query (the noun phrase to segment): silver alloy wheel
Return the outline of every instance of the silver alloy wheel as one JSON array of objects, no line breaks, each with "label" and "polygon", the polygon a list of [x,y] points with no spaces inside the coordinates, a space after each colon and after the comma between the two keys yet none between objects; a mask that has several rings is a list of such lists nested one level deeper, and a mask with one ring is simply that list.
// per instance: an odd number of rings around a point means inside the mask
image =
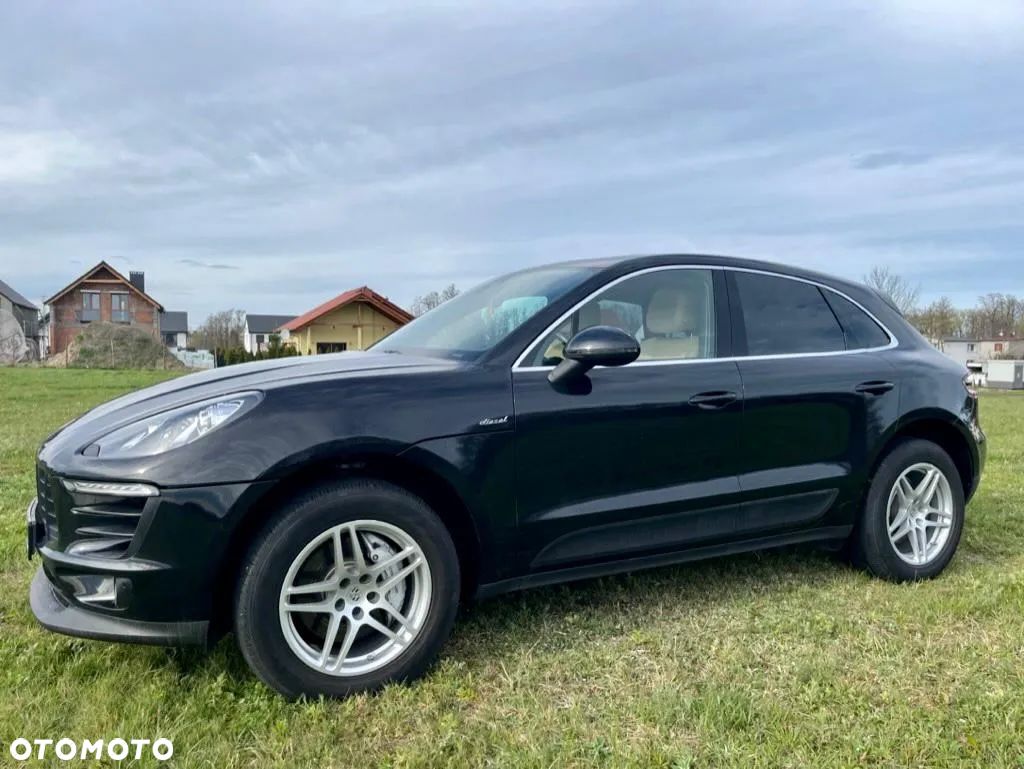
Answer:
[{"label": "silver alloy wheel", "polygon": [[281,588],[279,602],[280,623],[286,641],[297,657],[310,667],[325,674],[342,677],[362,675],[382,668],[402,653],[419,634],[429,610],[432,585],[429,567],[420,546],[408,533],[393,524],[372,520],[358,520],[332,527],[314,538],[293,560]]},{"label": "silver alloy wheel", "polygon": [[929,463],[917,463],[908,468],[899,476],[890,493],[887,510],[887,529],[890,542],[897,555],[904,561],[915,566],[926,566],[942,552],[951,532],[954,512],[953,496],[948,479],[938,467]]}]

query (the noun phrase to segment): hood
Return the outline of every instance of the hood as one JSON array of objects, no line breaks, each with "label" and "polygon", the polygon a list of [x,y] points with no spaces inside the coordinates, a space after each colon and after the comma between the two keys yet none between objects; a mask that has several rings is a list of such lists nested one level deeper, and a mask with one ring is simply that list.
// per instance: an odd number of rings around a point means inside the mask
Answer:
[{"label": "hood", "polygon": [[461,364],[443,359],[388,353],[362,352],[343,352],[333,354],[284,358],[234,365],[188,375],[130,393],[98,406],[62,428],[44,441],[43,454],[58,435],[61,443],[91,440],[118,426],[150,414],[201,400],[244,390],[264,390],[286,386],[293,383],[326,377],[386,376],[457,368]]}]

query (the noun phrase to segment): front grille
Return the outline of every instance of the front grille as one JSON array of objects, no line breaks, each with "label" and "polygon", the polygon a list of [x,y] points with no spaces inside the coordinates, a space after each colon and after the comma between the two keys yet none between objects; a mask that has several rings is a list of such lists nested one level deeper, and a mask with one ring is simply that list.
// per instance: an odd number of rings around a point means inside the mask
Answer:
[{"label": "front grille", "polygon": [[68,491],[57,476],[41,464],[37,466],[37,516],[45,525],[47,547],[60,549],[70,554],[100,558],[116,559],[127,555],[144,513],[146,498],[111,496]]},{"label": "front grille", "polygon": [[46,544],[52,547],[57,543],[58,531],[54,484],[56,480],[54,476],[41,465],[37,465],[37,519],[43,522],[46,534]]},{"label": "front grille", "polygon": [[73,529],[66,549],[67,553],[104,558],[118,558],[127,554],[140,523],[146,502],[145,498],[125,498],[74,493],[71,514]]}]

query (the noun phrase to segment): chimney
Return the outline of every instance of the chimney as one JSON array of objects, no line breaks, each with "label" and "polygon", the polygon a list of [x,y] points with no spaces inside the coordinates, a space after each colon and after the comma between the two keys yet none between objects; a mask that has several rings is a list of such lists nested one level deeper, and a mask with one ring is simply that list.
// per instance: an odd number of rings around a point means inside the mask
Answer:
[{"label": "chimney", "polygon": [[131,271],[129,274],[129,282],[141,292],[145,292],[145,279],[144,272],[140,271]]}]

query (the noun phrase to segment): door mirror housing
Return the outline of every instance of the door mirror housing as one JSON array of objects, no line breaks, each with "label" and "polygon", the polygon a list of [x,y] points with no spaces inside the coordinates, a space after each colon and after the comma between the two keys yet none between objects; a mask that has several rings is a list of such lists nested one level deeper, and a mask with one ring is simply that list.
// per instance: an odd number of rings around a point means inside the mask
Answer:
[{"label": "door mirror housing", "polygon": [[582,330],[569,340],[564,349],[562,362],[551,371],[547,379],[553,384],[562,383],[581,376],[596,366],[620,366],[628,364],[636,360],[640,353],[640,345],[635,337],[619,328],[608,326],[594,326]]}]

